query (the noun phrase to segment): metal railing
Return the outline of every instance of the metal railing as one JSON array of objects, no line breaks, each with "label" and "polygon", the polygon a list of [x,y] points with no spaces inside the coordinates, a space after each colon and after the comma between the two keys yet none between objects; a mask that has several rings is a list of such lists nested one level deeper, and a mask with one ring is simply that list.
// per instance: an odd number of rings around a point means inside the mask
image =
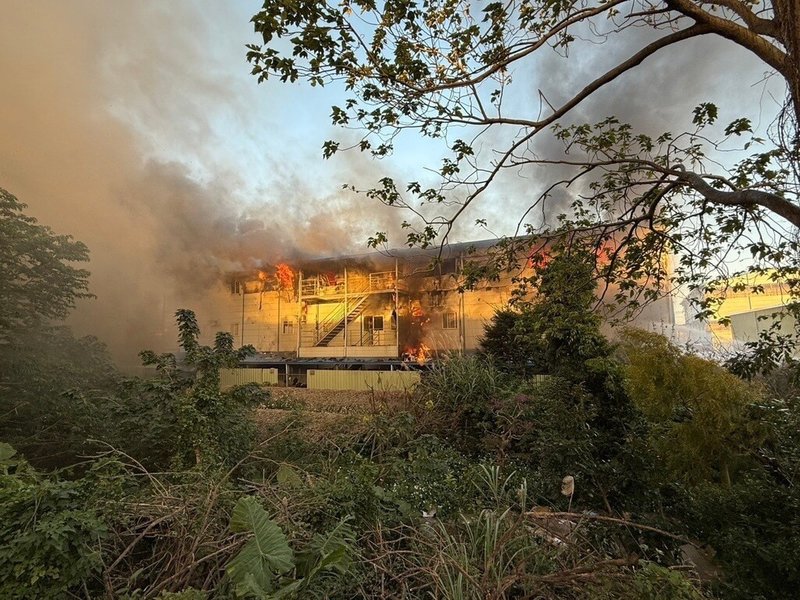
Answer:
[{"label": "metal railing", "polygon": [[331,283],[331,279],[321,275],[302,279],[300,285],[301,296],[309,297],[318,296],[343,295],[345,291],[349,294],[359,294],[369,292],[383,292],[395,290],[397,283],[395,271],[385,271],[364,275],[358,274],[348,275],[347,279],[336,277],[335,283]]},{"label": "metal railing", "polygon": [[349,324],[363,311],[366,305],[367,295],[363,295],[350,298],[345,309],[345,303],[338,304],[334,310],[330,313],[321,321],[315,325],[313,331],[307,326],[301,332],[301,340],[304,346],[311,345],[316,346],[324,342],[327,346],[340,332],[344,330],[345,320]]},{"label": "metal railing", "polygon": [[374,346],[396,346],[397,342],[396,330],[366,330],[362,332],[357,332],[356,336],[349,336],[348,345],[353,347]]}]

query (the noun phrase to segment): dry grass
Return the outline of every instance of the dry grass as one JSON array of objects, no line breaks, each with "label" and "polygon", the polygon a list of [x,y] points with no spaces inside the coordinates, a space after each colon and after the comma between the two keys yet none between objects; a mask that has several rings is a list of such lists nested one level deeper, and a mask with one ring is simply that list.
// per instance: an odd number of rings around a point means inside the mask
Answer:
[{"label": "dry grass", "polygon": [[300,388],[293,388],[271,387],[270,392],[273,403],[291,403],[296,404],[309,411],[318,411],[336,413],[370,414],[385,408],[395,409],[403,406],[407,400],[407,394],[403,392],[357,391],[323,390]]},{"label": "dry grass", "polygon": [[255,420],[262,438],[274,432],[276,427],[294,418],[298,420],[309,441],[318,441],[330,436],[349,435],[361,433],[368,429],[371,418],[377,414],[402,410],[407,407],[409,399],[406,393],[397,392],[319,390],[303,388],[283,388],[275,387],[270,389],[270,399],[255,411]]}]

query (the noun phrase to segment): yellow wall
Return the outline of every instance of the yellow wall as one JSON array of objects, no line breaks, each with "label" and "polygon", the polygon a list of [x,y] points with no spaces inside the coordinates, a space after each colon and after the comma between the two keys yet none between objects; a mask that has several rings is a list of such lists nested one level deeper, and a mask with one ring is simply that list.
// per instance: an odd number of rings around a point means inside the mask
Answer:
[{"label": "yellow wall", "polygon": [[410,390],[420,382],[420,373],[413,371],[372,371],[350,370],[308,370],[307,386],[311,389],[378,391],[399,391]]},{"label": "yellow wall", "polygon": [[223,390],[239,385],[250,383],[277,385],[278,381],[278,371],[274,368],[266,369],[256,368],[250,369],[237,368],[233,369],[220,369],[220,388]]},{"label": "yellow wall", "polygon": [[[421,341],[433,354],[476,350],[484,333],[484,328],[498,309],[508,305],[514,286],[511,275],[506,274],[500,280],[481,284],[475,289],[459,292],[453,272],[432,276],[430,271],[417,271],[411,262],[404,265],[401,259],[399,266],[397,317],[397,329],[393,328],[392,313],[395,307],[394,293],[381,289],[373,291],[363,309],[347,327],[347,345],[343,330],[325,346],[313,346],[318,337],[317,324],[324,323],[327,316],[341,314],[344,305],[343,286],[332,287],[330,293],[304,296],[302,305],[295,294],[273,291],[257,292],[260,284],[256,281],[241,287],[246,293],[228,291],[227,297],[220,300],[215,330],[222,329],[233,333],[236,344],[251,344],[263,352],[297,353],[301,357],[374,357],[395,358]],[[637,321],[640,326],[648,327],[651,322],[672,324],[671,300],[656,301],[644,310]],[[384,329],[367,344],[361,334],[365,331],[364,319],[368,316],[383,316]],[[348,269],[348,282],[353,283],[360,277],[368,279],[368,274]],[[410,325],[421,321],[412,315],[412,305],[423,310],[424,317],[422,325]],[[449,314],[454,314],[456,319],[445,318]],[[458,261],[452,259],[453,269]],[[470,260],[481,260],[473,255]]]},{"label": "yellow wall", "polygon": [[[715,310],[715,315],[717,319],[725,318],[746,313],[753,313],[785,305],[789,302],[788,288],[773,280],[770,274],[744,276],[743,277],[733,278],[727,281],[728,289],[724,294],[724,299]],[[733,341],[734,333],[730,326],[718,322],[714,322],[709,325],[712,332],[718,341],[725,343]],[[743,333],[750,330],[740,326],[742,336],[737,333],[736,339],[742,341],[751,341],[751,335]],[[743,290],[734,291],[734,286],[745,285]],[[763,287],[763,292],[755,293],[752,288]]]}]

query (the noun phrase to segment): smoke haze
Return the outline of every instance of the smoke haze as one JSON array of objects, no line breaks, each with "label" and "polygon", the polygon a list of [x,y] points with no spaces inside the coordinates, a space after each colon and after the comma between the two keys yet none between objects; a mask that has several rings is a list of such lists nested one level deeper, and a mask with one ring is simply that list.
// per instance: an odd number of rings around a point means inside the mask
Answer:
[{"label": "smoke haze", "polygon": [[[366,170],[353,159],[338,162],[335,178],[320,165],[319,148],[325,132],[316,131],[317,139],[308,139],[302,127],[309,120],[302,107],[278,109],[286,103],[279,89],[258,88],[244,60],[244,44],[250,41],[248,18],[259,6],[237,6],[238,12],[209,3],[108,3],[6,1],[0,23],[0,77],[3,83],[0,129],[0,184],[29,206],[27,212],[59,233],[68,233],[90,246],[93,300],[82,302],[69,321],[78,333],[98,335],[123,363],[131,363],[140,348],[173,346],[172,313],[180,305],[203,310],[203,299],[225,271],[255,268],[262,263],[304,255],[331,255],[363,248],[366,237],[392,221],[368,201],[336,192],[342,182],[362,176]],[[283,124],[281,153],[260,142],[290,117],[298,124]],[[327,121],[327,110],[318,110],[319,119]],[[228,131],[243,132],[233,141]],[[238,153],[239,166],[230,157]]]},{"label": "smoke haze", "polygon": [[[380,176],[393,175],[401,182],[426,178],[420,168],[438,164],[422,153],[398,152],[399,162],[370,163],[365,156],[353,152],[324,163],[319,147],[325,138],[342,136],[327,129],[331,99],[317,90],[300,94],[297,86],[257,85],[244,60],[245,44],[254,40],[248,20],[259,8],[259,1],[224,4],[196,1],[116,3],[86,0],[68,2],[5,0],[0,25],[0,132],[0,184],[30,206],[29,213],[59,233],[70,233],[91,248],[91,286],[97,300],[83,302],[70,320],[78,332],[97,334],[127,363],[142,347],[172,346],[171,314],[179,305],[204,310],[204,301],[223,273],[286,260],[364,251],[366,238],[378,230],[389,230],[395,246],[404,238],[397,225],[405,216],[339,189],[344,181],[372,187]],[[715,98],[696,97],[695,89],[718,88],[721,97],[735,98],[734,115],[741,104],[738,94],[759,95],[747,86],[758,81],[760,65],[725,42],[701,40],[651,59],[643,68],[623,78],[619,86],[581,107],[575,118],[592,121],[614,113],[656,134],[676,120],[685,123],[692,106]],[[489,237],[472,226],[473,219],[486,216],[494,233],[511,234],[517,217],[557,171],[508,172],[461,221],[452,240]],[[522,116],[536,116],[532,101],[542,89],[555,104],[559,89],[579,89],[597,64],[629,53],[624,44],[568,62],[555,56],[536,64],[530,74],[519,73],[513,86]],[[562,152],[560,145],[549,138],[534,149],[542,155]],[[492,133],[480,142],[489,155],[505,139]]]}]

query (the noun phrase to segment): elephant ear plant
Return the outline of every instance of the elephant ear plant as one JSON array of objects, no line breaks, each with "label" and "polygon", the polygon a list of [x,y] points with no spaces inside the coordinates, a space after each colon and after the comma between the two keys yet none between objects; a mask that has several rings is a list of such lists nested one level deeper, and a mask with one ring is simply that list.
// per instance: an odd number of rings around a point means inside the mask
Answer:
[{"label": "elephant ear plant", "polygon": [[330,580],[347,575],[353,565],[354,534],[345,518],[326,534],[315,534],[306,547],[296,557],[279,525],[272,520],[256,498],[249,496],[240,499],[234,507],[230,527],[233,532],[253,534],[237,554],[229,561],[226,572],[234,587],[237,597],[275,600],[296,595],[300,597],[316,597]]}]

